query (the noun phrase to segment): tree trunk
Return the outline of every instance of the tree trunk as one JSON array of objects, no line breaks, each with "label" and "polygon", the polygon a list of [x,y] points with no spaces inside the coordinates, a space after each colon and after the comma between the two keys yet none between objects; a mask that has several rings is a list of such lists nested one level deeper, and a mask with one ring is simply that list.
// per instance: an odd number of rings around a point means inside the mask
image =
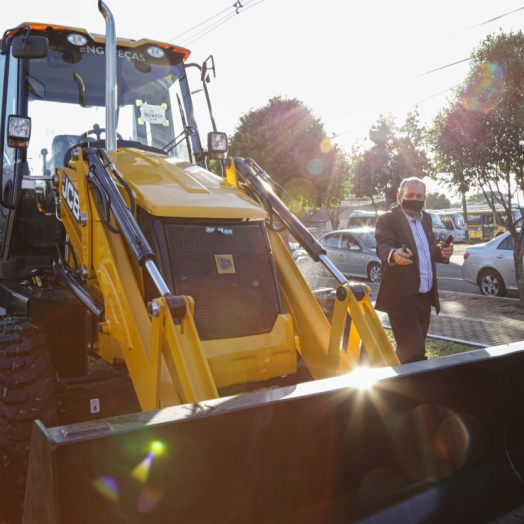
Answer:
[{"label": "tree trunk", "polygon": [[464,220],[466,228],[465,233],[465,242],[469,244],[469,238],[468,219],[467,210],[466,195],[465,190],[462,194],[462,201]]},{"label": "tree trunk", "polygon": [[518,288],[519,296],[519,306],[524,309],[524,278],[523,261],[524,249],[518,248],[514,249],[515,269],[515,274]]},{"label": "tree trunk", "polygon": [[339,215],[340,212],[334,209],[331,209],[328,211],[332,227],[334,231],[339,229],[340,224]]}]

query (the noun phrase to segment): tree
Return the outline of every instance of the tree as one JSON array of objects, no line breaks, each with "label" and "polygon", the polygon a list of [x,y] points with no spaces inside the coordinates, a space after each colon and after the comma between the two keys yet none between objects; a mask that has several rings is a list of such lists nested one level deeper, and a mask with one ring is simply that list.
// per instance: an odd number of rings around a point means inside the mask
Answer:
[{"label": "tree", "polygon": [[427,198],[426,205],[427,209],[448,209],[451,205],[449,198],[445,194],[437,193],[429,193]]},{"label": "tree", "polygon": [[440,111],[435,120],[431,140],[437,167],[460,192],[478,188],[493,210],[504,208],[504,224],[512,234],[514,247],[513,252],[521,307],[524,307],[524,284],[522,236],[521,222],[514,221],[511,209],[519,200],[519,194],[524,188],[524,35],[519,32],[488,36],[472,54],[470,69],[466,79],[455,91],[453,99]]},{"label": "tree", "polygon": [[374,204],[377,197],[385,197],[388,207],[396,202],[396,197],[401,181],[405,178],[413,176],[423,178],[431,173],[430,164],[425,151],[425,131],[418,123],[418,112],[408,114],[405,124],[399,128],[391,116],[381,116],[378,121],[371,129],[369,135],[373,145],[367,150],[353,155],[353,191],[356,196],[369,197]]},{"label": "tree", "polygon": [[270,176],[279,187],[274,188],[277,193],[289,206],[292,211],[298,214],[309,208],[326,208],[329,212],[333,228],[338,229],[338,214],[335,210],[346,197],[348,192],[349,162],[342,150],[331,143],[320,120],[299,100],[274,97],[264,106],[242,116],[230,143],[228,155],[254,159]]}]

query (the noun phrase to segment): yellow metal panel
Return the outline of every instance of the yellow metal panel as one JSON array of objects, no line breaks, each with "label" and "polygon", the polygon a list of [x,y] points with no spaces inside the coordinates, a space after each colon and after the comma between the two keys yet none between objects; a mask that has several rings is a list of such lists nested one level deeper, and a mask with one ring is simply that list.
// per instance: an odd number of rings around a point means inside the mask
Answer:
[{"label": "yellow metal panel", "polygon": [[324,378],[349,371],[351,366],[346,354],[342,353],[339,367],[336,371],[328,367],[327,358],[331,329],[330,325],[285,245],[278,233],[271,230],[268,230],[277,268],[279,281],[286,309],[292,313],[295,321],[295,328],[300,340],[300,352],[310,372],[314,378]]},{"label": "yellow metal panel", "polygon": [[292,317],[288,314],[280,314],[277,319],[270,333],[230,339],[202,341],[202,345],[218,388],[248,382],[262,381],[281,376],[296,373],[297,363],[296,351]]},{"label": "yellow metal panel", "polygon": [[265,218],[265,211],[242,191],[232,186],[223,179],[198,166],[173,158],[153,153],[126,148],[122,148],[110,155],[118,170],[124,174],[127,182],[133,190],[137,204],[152,215],[169,217],[255,219]]}]

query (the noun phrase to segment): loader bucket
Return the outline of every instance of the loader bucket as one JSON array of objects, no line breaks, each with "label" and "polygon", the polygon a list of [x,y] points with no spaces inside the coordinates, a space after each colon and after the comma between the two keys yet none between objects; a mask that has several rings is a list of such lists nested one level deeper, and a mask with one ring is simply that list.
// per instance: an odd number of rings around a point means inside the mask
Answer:
[{"label": "loader bucket", "polygon": [[395,367],[358,370],[348,375],[282,388],[86,423],[50,428],[34,423],[23,523],[53,524],[106,522],[117,523],[308,523],[486,522],[524,504],[524,347],[521,343]]}]

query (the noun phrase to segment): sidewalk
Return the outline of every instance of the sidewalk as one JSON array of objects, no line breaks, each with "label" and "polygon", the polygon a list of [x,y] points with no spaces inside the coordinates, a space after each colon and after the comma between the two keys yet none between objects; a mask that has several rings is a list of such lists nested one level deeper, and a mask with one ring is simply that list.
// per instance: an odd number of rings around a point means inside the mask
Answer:
[{"label": "sidewalk", "polygon": [[[488,347],[502,345],[517,342],[524,340],[524,311],[518,307],[519,301],[514,299],[487,297],[481,295],[467,294],[445,291],[439,291],[441,309],[439,316],[432,308],[432,316],[428,336],[440,337],[483,347]],[[304,272],[305,277],[312,289],[319,289],[332,288],[336,286],[335,280],[324,271],[321,275]],[[371,300],[374,304],[378,290],[378,284],[366,283],[371,291]],[[387,314],[376,311],[383,325],[389,327],[389,320]]]},{"label": "sidewalk", "polygon": [[[438,316],[433,309],[428,336],[441,337],[482,346],[496,346],[520,341],[524,339],[524,311],[518,308],[519,301],[515,299],[497,298],[451,292],[439,291],[441,310]],[[387,314],[376,311],[384,326],[389,326]],[[377,286],[371,284],[372,298],[376,297]]]}]

